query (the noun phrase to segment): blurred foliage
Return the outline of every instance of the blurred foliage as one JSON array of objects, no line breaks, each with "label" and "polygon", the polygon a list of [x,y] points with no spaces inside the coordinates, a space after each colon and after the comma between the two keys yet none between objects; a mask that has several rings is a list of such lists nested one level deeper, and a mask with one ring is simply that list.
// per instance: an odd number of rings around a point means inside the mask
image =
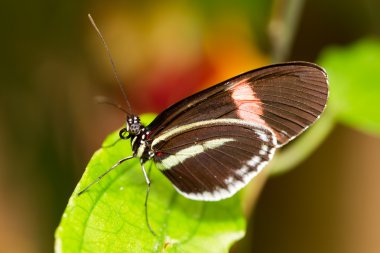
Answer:
[{"label": "blurred foliage", "polygon": [[[228,252],[229,247],[244,236],[245,226],[245,220],[240,205],[239,193],[232,198],[223,201],[215,202],[192,201],[181,196],[176,192],[169,182],[150,162],[144,165],[147,169],[152,165],[150,177],[153,182],[148,204],[148,215],[149,221],[157,236],[155,236],[149,232],[145,218],[144,207],[146,183],[141,171],[138,159],[129,160],[110,173],[97,184],[81,195],[77,196],[78,191],[82,189],[104,172],[104,168],[109,168],[119,159],[131,153],[130,141],[120,141],[115,146],[103,148],[95,153],[71,198],[56,233],[56,252],[212,252]],[[120,138],[117,131],[106,139],[103,146],[109,146]],[[154,115],[143,115],[141,119],[145,125],[154,119]]]},{"label": "blurred foliage", "polygon": [[[0,74],[0,252],[30,253],[51,252],[53,241],[52,235],[60,220],[68,199],[93,151],[97,149],[106,135],[121,126],[123,115],[114,110],[94,105],[93,96],[102,95],[117,100],[121,98],[100,42],[87,19],[87,13],[92,13],[106,38],[134,109],[138,113],[150,111],[158,112],[174,102],[196,91],[244,71],[268,64],[271,58],[273,39],[268,35],[274,20],[280,20],[288,1],[240,0],[232,2],[211,0],[203,1],[65,1],[55,2],[40,0],[31,2],[5,1],[0,9],[0,26],[3,38],[0,42],[3,49]],[[368,40],[349,46],[353,42],[366,37],[380,36],[380,0],[302,1],[304,4],[289,53],[289,60],[303,60],[315,62],[322,49],[336,45],[323,54],[319,63],[326,68],[330,77],[331,99],[327,111],[312,131],[304,134],[317,136],[311,144],[322,145],[314,152],[306,137],[300,141],[306,145],[302,152],[293,152],[293,159],[277,163],[293,168],[288,163],[303,161],[298,168],[268,181],[254,206],[254,213],[249,215],[248,235],[238,247],[241,252],[379,252],[378,236],[379,232],[378,214],[367,213],[379,210],[378,199],[378,178],[378,139],[351,129],[360,129],[365,133],[379,133],[378,74],[377,68],[378,48],[376,39]],[[335,122],[334,118],[352,128],[342,127],[339,123],[324,143],[322,137],[331,131],[323,127]],[[161,186],[153,184],[152,193]],[[145,186],[139,194],[139,198],[145,194]],[[142,205],[138,213],[144,218]],[[136,178],[142,178],[136,167]],[[294,151],[301,150],[294,142]],[[138,228],[147,229],[142,222]]]},{"label": "blurred foliage", "polygon": [[319,61],[322,66],[326,68],[329,78],[330,86],[330,97],[328,105],[333,113],[339,121],[367,132],[380,134],[380,39],[365,39],[346,47],[332,47],[323,51]]}]

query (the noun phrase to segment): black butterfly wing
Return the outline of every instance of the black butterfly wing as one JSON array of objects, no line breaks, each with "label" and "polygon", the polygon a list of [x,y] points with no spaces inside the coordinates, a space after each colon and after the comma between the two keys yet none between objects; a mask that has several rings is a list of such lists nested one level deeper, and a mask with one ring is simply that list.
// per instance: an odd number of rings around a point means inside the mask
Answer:
[{"label": "black butterfly wing", "polygon": [[268,66],[245,73],[204,90],[178,102],[164,111],[147,127],[150,132],[149,138],[153,139],[175,128],[196,122],[215,119],[239,119],[266,126],[273,131],[277,139],[278,146],[282,146],[305,130],[309,126],[320,116],[325,107],[328,95],[328,85],[327,76],[323,69],[314,64],[305,62],[292,62]]},{"label": "black butterfly wing", "polygon": [[151,144],[151,148],[154,153],[153,158],[158,167],[168,178],[180,193],[191,199],[204,200],[218,200],[231,196],[249,182],[267,163],[272,157],[276,148],[283,145],[301,133],[317,119],[325,108],[328,95],[328,89],[327,76],[323,69],[314,64],[302,62],[293,62],[273,65],[248,72],[228,80],[180,101],[161,113],[147,128],[147,137]]},{"label": "black butterfly wing", "polygon": [[172,183],[181,194],[188,198],[196,200],[215,201],[230,197],[247,184],[268,162],[274,154],[277,144],[275,134],[267,127],[237,119],[217,119],[188,124],[167,132],[156,139],[152,143],[152,149],[156,151],[153,159],[160,170]]}]

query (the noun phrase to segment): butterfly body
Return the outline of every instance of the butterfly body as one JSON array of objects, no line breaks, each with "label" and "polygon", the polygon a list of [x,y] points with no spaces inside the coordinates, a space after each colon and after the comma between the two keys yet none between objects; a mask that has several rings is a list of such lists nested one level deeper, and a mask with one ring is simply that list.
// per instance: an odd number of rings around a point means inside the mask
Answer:
[{"label": "butterfly body", "polygon": [[[230,197],[243,187],[258,173],[263,169],[272,158],[277,148],[281,147],[297,136],[317,120],[325,107],[328,95],[327,76],[323,69],[314,64],[303,62],[293,62],[273,65],[254,70],[235,77],[195,94],[176,103],[158,115],[152,123],[144,127],[137,116],[128,116],[126,126],[119,135],[124,139],[131,138],[133,156],[139,158],[142,164],[151,159],[155,162],[159,170],[170,180],[177,191],[186,197],[194,200],[215,201]],[[128,132],[128,136],[123,135]]]}]

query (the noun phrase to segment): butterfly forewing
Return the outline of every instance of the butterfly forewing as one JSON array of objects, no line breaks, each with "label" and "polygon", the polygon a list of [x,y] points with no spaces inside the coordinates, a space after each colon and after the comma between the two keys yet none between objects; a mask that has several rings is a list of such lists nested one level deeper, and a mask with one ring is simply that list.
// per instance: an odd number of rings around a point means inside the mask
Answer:
[{"label": "butterfly forewing", "polygon": [[267,127],[237,119],[218,119],[193,123],[170,130],[152,143],[152,149],[156,151],[155,162],[157,166],[172,183],[181,194],[191,199],[215,201],[226,198],[231,196],[247,184],[267,163],[273,156],[276,146],[276,139],[273,132]]},{"label": "butterfly forewing", "polygon": [[[296,65],[276,66],[270,69],[276,74],[264,74],[250,78],[247,82],[252,83],[256,96],[260,99],[263,113],[261,117],[265,122],[265,124],[272,128],[276,134],[279,144],[285,144],[303,131],[315,121],[320,115],[325,107],[328,94],[327,77],[324,71],[315,65],[308,64],[309,65]],[[263,70],[269,71],[268,68]]]},{"label": "butterfly forewing", "polygon": [[152,132],[151,138],[156,138],[168,131],[175,128],[196,122],[215,119],[238,119],[266,126],[274,132],[279,146],[283,145],[301,133],[317,119],[324,109],[328,94],[327,75],[318,65],[304,62],[293,62],[273,65],[248,72],[221,83],[187,98],[173,105],[159,115],[147,128]]}]

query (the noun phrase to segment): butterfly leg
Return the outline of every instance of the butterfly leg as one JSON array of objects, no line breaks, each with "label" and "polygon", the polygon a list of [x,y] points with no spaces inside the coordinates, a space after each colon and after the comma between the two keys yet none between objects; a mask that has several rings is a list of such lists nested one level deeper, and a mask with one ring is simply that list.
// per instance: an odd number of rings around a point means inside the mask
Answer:
[{"label": "butterfly leg", "polygon": [[98,182],[106,175],[121,164],[126,161],[132,158],[133,158],[133,156],[129,156],[120,160],[110,168],[102,174],[95,180],[78,193],[77,196],[81,195],[82,194],[90,188],[90,187]]},{"label": "butterfly leg", "polygon": [[151,233],[155,236],[157,236],[157,235],[152,228],[149,222],[148,211],[148,197],[149,199],[150,188],[151,182],[145,169],[142,159],[141,158],[140,162],[143,173],[147,184],[146,196],[145,201],[145,210],[146,222],[149,229]]}]

